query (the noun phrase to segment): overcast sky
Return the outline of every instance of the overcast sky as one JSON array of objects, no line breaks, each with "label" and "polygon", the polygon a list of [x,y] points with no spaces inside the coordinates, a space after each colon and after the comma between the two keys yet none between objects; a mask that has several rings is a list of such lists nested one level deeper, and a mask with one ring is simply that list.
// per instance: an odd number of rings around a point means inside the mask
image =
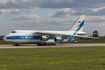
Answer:
[{"label": "overcast sky", "polygon": [[85,23],[84,27],[84,31],[92,34],[93,30],[98,30],[100,36],[105,35],[104,29],[105,31],[105,0],[0,0],[0,35],[5,35],[13,31],[14,30],[69,30],[76,20],[80,15],[86,15]]}]

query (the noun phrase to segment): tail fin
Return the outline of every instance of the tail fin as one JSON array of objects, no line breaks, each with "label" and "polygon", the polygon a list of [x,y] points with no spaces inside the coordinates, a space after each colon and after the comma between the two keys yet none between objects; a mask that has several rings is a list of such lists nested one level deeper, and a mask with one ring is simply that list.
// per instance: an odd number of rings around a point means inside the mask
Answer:
[{"label": "tail fin", "polygon": [[81,15],[74,24],[72,28],[71,27],[70,31],[81,31],[82,32],[83,31],[83,27],[85,19],[85,15]]}]

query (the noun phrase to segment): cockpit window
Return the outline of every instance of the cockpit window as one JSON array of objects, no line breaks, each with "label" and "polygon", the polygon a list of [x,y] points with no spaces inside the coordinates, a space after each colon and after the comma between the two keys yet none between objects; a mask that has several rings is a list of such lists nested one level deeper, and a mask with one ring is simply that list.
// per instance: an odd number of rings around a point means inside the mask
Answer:
[{"label": "cockpit window", "polygon": [[16,31],[12,31],[12,33],[16,33]]}]

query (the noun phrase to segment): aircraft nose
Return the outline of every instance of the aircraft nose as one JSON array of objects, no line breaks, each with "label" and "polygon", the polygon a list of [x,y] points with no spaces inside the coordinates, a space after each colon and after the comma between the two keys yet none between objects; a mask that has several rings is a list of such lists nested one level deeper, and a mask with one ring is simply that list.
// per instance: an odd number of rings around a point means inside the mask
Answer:
[{"label": "aircraft nose", "polygon": [[6,41],[6,36],[2,39],[5,41]]}]

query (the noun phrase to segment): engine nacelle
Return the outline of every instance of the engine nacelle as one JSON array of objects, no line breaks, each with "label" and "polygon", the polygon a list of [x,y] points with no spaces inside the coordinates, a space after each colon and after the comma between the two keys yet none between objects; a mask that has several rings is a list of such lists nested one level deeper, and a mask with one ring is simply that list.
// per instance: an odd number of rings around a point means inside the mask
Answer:
[{"label": "engine nacelle", "polygon": [[60,37],[57,37],[53,40],[56,42],[62,42],[64,40]]},{"label": "engine nacelle", "polygon": [[42,41],[46,41],[50,39],[46,36],[41,36],[40,39]]}]

